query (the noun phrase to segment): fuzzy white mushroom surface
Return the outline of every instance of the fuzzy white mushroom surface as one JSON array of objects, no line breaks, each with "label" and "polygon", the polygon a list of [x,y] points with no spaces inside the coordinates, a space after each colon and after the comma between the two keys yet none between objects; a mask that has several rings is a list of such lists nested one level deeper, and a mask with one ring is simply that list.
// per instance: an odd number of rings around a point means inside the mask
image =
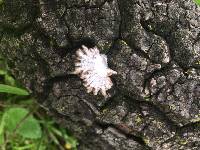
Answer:
[{"label": "fuzzy white mushroom surface", "polygon": [[110,76],[113,74],[117,74],[117,72],[109,68],[108,67],[107,60],[107,56],[103,54],[100,54],[98,49],[96,48],[98,47],[91,48],[87,48],[87,47],[83,45],[82,48],[77,50],[76,53],[77,56],[75,64],[75,69],[74,74],[80,75],[80,77],[84,82],[84,84],[83,84],[87,89],[87,91],[88,93],[93,92],[94,95],[97,95],[99,91],[101,92],[104,97],[107,97],[106,91],[111,88],[113,84],[109,76]]}]

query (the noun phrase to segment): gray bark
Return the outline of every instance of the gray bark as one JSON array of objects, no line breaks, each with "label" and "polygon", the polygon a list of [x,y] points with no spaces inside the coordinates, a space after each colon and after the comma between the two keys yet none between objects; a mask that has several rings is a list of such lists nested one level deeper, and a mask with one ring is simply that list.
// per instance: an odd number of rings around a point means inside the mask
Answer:
[{"label": "gray bark", "polygon": [[[79,149],[88,150],[115,150],[131,150],[154,149],[173,150],[177,149],[191,150],[200,148],[200,49],[200,8],[191,0],[76,0],[5,0],[0,7],[0,53],[6,57],[13,74],[32,94],[44,108],[62,124],[72,132],[79,141]],[[108,55],[109,67],[117,71],[118,75],[112,77],[115,86],[108,92],[112,95],[109,99],[104,99],[101,95],[95,96],[87,93],[79,77],[69,73],[74,70],[74,59],[75,51],[83,44],[89,47],[97,46],[103,53]]]}]

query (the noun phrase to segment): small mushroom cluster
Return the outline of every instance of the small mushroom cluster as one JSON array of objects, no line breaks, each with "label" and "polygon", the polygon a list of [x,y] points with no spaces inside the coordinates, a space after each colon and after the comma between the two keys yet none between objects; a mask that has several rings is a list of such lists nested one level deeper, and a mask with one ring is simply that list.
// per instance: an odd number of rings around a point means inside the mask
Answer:
[{"label": "small mushroom cluster", "polygon": [[98,47],[90,48],[85,47],[83,44],[82,49],[78,49],[76,52],[77,57],[75,63],[75,69],[74,74],[76,74],[80,76],[80,77],[84,82],[84,84],[83,84],[87,89],[87,91],[88,93],[93,92],[94,95],[97,95],[99,91],[101,92],[104,97],[107,97],[107,95],[106,91],[110,89],[111,88],[113,84],[110,78],[111,75],[113,74],[117,74],[117,72],[109,68],[108,67],[107,60],[107,56],[103,54],[100,54],[98,49],[96,48]]}]

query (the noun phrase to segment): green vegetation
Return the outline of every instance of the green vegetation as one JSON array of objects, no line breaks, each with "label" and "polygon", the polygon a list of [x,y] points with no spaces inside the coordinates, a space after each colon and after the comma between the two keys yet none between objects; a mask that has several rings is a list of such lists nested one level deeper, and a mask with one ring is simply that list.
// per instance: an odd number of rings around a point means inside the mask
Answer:
[{"label": "green vegetation", "polygon": [[26,90],[19,88],[7,85],[3,84],[0,84],[0,93],[6,93],[20,95],[29,95],[29,94]]},{"label": "green vegetation", "polygon": [[8,68],[4,60],[0,56],[0,149],[3,150],[64,150],[77,150],[77,140],[70,136],[66,129],[62,128],[57,124],[49,117],[46,115],[44,110],[37,105],[36,100],[33,99],[26,90],[24,90],[16,80],[12,77],[8,71]]},{"label": "green vegetation", "polygon": [[3,4],[3,0],[0,0],[0,5]]},{"label": "green vegetation", "polygon": [[194,0],[194,2],[200,6],[200,0]]}]

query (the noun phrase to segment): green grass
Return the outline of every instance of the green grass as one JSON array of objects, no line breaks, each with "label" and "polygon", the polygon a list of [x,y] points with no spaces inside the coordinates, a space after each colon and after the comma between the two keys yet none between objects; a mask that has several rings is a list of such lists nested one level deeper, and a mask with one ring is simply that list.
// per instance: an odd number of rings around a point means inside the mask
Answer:
[{"label": "green grass", "polygon": [[43,109],[38,106],[35,99],[31,98],[28,92],[23,88],[20,85],[10,74],[8,70],[9,70],[3,58],[0,56],[0,149],[3,150],[76,150],[78,142],[73,136],[70,136],[66,129],[62,128],[57,124],[47,115]]}]

